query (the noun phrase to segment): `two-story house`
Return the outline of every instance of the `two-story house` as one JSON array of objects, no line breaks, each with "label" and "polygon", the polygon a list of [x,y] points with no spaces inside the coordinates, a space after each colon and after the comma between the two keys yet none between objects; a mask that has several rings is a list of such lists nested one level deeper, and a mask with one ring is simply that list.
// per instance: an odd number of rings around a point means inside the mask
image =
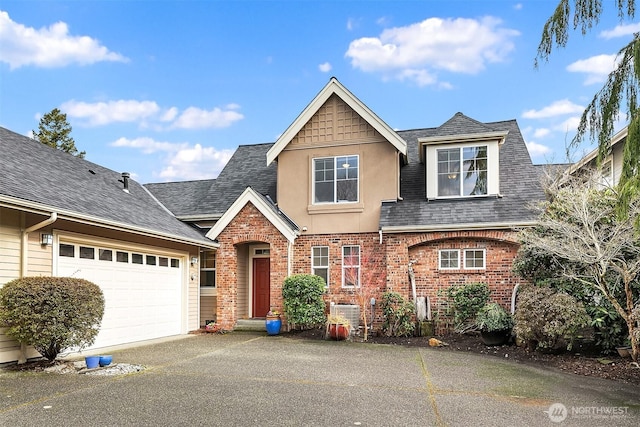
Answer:
[{"label": "two-story house", "polygon": [[[326,303],[354,303],[354,289],[359,286],[374,286],[378,291],[395,290],[410,300],[414,297],[407,270],[411,261],[415,275],[415,296],[428,297],[434,310],[438,308],[439,291],[452,285],[471,282],[488,282],[493,299],[509,307],[514,286],[521,280],[511,273],[511,263],[518,249],[517,228],[534,225],[536,217],[526,206],[545,197],[516,121],[481,123],[458,112],[440,127],[400,131],[391,128],[333,77],[273,144],[241,145],[216,180],[150,184],[145,187],[181,220],[202,228],[207,237],[219,243],[218,251],[204,251],[201,257],[201,323],[214,318],[225,329],[233,329],[239,319],[262,318],[270,308],[282,308],[281,286],[288,274],[311,273],[322,276],[327,284]],[[379,322],[381,314],[379,310],[374,315]]]}]

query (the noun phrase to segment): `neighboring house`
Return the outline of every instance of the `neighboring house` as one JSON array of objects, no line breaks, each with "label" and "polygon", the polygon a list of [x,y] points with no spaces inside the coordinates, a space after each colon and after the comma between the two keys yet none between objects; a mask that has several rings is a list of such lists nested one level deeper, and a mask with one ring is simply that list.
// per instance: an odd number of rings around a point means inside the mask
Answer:
[{"label": "neighboring house", "polygon": [[[603,186],[608,186],[613,187],[617,185],[620,179],[622,173],[624,149],[628,133],[628,128],[626,127],[618,132],[612,137],[607,155],[600,160],[600,177]],[[581,170],[592,170],[598,167],[597,163],[598,159],[599,150],[595,149],[567,169],[568,173],[573,174]]]},{"label": "neighboring house", "polygon": [[[358,285],[376,287],[378,302],[382,291],[395,290],[410,300],[414,297],[407,272],[411,261],[416,276],[416,296],[429,297],[434,312],[442,307],[439,291],[453,285],[471,282],[486,282],[491,290],[491,298],[509,307],[514,287],[521,281],[510,269],[518,248],[517,229],[535,224],[536,216],[526,205],[544,198],[536,168],[532,164],[516,120],[482,123],[458,113],[439,127],[396,132],[333,77],[274,144],[240,146],[216,180],[150,184],[145,187],[179,219],[199,228],[220,245],[216,252],[204,250],[201,257],[201,323],[214,319],[225,329],[233,329],[240,319],[263,318],[270,308],[282,309],[282,284],[287,275],[312,272],[324,278],[327,285],[326,302],[353,304]],[[380,306],[375,307],[375,322],[382,322]]]},{"label": "neighboring house", "polygon": [[[88,279],[102,287],[106,302],[102,325],[93,348],[182,334],[198,328],[200,320],[199,310],[198,255],[204,249],[215,249],[217,245],[167,211],[145,188],[129,178],[127,174],[121,174],[47,146],[0,127],[0,286],[14,279],[26,276],[70,276]],[[38,356],[34,349],[24,349],[4,335],[0,327],[0,363],[15,361],[24,356],[31,357]]]}]

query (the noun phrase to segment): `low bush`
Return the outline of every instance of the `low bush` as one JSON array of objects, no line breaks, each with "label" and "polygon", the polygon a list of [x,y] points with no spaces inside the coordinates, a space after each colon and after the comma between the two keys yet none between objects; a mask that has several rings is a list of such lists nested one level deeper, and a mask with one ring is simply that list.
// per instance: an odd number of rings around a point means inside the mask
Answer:
[{"label": "low bush", "polygon": [[81,349],[92,344],[97,336],[104,311],[104,297],[101,289],[95,284],[83,279],[63,277],[28,277],[7,282],[0,290],[0,325],[8,328],[4,334],[20,342],[32,346],[45,358],[52,361],[63,351],[76,348]]},{"label": "low bush", "polygon": [[556,292],[548,287],[529,285],[520,287],[517,297],[514,331],[518,339],[525,343],[530,350],[538,349],[552,351],[570,350],[572,342],[576,337],[579,330],[589,324],[589,317],[582,303],[578,302],[575,298],[567,294]]},{"label": "low bush", "polygon": [[386,292],[382,294],[382,307],[384,319],[382,327],[383,332],[388,336],[400,337],[401,336],[412,336],[415,326],[412,317],[415,312],[415,308],[413,303],[404,299],[401,294],[394,292]]},{"label": "low bush", "polygon": [[299,327],[303,329],[320,326],[325,323],[325,304],[323,299],[323,295],[325,291],[325,283],[322,278],[316,275],[306,274],[298,274],[287,277],[284,282],[282,290],[284,310],[288,324],[294,327]]},{"label": "low bush", "polygon": [[481,331],[492,332],[508,330],[511,330],[513,326],[513,319],[511,314],[505,310],[502,306],[494,302],[492,303],[488,303],[482,308],[478,312],[476,319],[476,325]]},{"label": "low bush", "polygon": [[443,292],[449,300],[454,317],[454,328],[456,332],[461,333],[476,329],[476,314],[489,302],[490,291],[487,283],[467,283],[469,284],[451,286]]}]

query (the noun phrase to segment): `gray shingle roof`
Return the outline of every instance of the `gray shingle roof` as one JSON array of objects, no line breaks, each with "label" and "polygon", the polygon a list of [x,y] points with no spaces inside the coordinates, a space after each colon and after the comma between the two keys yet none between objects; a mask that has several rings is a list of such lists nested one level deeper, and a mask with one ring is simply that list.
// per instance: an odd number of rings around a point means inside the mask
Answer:
[{"label": "gray shingle roof", "polygon": [[[518,126],[515,120],[487,123],[480,123],[458,112],[440,127],[397,132],[408,142],[408,164],[401,169],[401,191],[402,201],[384,203],[381,210],[380,227],[431,227],[468,224],[519,224],[536,220],[536,216],[528,207],[529,202],[544,199],[538,172],[533,165]],[[418,147],[418,138],[462,134],[482,133],[505,130],[510,132],[500,150],[500,197],[435,200],[427,201],[426,196],[426,165],[419,162]]]},{"label": "gray shingle roof", "polygon": [[137,232],[150,233],[160,237],[210,245],[212,242],[190,226],[180,221],[166,210],[139,184],[133,180],[129,180],[129,193],[124,192],[121,174],[86,160],[78,158],[40,143],[29,138],[0,127],[0,172],[0,197],[6,196],[17,199],[16,204],[35,205],[54,211],[71,219],[78,218],[90,219],[99,223],[107,223]]}]

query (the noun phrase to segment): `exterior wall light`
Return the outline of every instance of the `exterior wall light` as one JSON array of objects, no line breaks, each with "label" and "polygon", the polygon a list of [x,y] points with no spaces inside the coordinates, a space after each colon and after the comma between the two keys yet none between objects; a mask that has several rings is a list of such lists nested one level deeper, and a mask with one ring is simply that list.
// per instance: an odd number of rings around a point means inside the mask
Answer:
[{"label": "exterior wall light", "polygon": [[41,233],[41,245],[44,246],[52,245],[53,243],[53,235],[49,233]]},{"label": "exterior wall light", "polygon": [[198,262],[198,258],[196,257],[192,257],[191,260],[191,265],[196,266]]}]

